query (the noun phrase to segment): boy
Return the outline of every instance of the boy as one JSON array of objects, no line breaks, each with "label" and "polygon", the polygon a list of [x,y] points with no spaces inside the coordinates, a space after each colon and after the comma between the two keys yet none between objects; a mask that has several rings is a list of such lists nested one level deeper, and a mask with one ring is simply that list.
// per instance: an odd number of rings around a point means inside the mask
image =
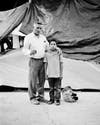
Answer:
[{"label": "boy", "polygon": [[50,89],[49,93],[50,99],[48,102],[48,104],[52,104],[55,103],[56,105],[60,105],[61,91],[61,83],[62,77],[63,67],[62,54],[62,50],[61,52],[60,48],[58,48],[55,41],[51,41],[49,47],[49,48],[45,55],[45,61],[44,59],[45,64],[45,68],[47,73],[46,72],[48,80]]}]

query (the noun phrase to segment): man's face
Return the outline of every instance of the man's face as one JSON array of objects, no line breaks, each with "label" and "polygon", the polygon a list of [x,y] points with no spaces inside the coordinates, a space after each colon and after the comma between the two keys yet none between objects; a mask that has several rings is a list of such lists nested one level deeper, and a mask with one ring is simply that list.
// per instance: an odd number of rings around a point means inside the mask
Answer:
[{"label": "man's face", "polygon": [[37,35],[39,35],[41,31],[41,27],[37,26],[35,29],[34,33]]},{"label": "man's face", "polygon": [[50,49],[53,50],[55,50],[57,46],[55,41],[51,41],[50,45]]}]

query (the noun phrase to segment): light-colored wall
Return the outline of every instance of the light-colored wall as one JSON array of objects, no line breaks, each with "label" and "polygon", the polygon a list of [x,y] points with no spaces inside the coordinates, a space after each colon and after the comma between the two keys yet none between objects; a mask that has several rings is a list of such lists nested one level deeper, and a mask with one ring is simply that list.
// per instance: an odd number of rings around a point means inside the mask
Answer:
[{"label": "light-colored wall", "polygon": [[12,35],[13,41],[13,48],[20,48],[19,40],[19,36],[17,35]]}]

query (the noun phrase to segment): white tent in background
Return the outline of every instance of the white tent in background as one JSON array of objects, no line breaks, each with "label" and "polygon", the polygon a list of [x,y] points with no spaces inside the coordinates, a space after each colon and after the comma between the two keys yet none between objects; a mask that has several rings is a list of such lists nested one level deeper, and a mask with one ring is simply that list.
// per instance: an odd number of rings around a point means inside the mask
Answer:
[{"label": "white tent in background", "polygon": [[13,48],[20,48],[20,43],[19,45],[20,40],[19,42],[19,36],[25,37],[24,36],[26,35],[24,34],[19,31],[22,24],[22,22],[18,27],[13,30],[11,34],[12,34],[13,40]]},{"label": "white tent in background", "polygon": [[25,36],[25,34],[24,34],[19,31],[21,26],[22,26],[22,22],[18,27],[13,30],[11,34],[14,35],[21,36]]}]

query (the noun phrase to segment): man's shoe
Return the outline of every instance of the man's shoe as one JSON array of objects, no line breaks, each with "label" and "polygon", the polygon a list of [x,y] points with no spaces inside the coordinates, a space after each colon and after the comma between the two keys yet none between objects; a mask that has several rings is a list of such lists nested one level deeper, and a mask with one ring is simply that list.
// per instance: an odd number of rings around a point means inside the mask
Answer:
[{"label": "man's shoe", "polygon": [[36,99],[40,102],[47,103],[47,101],[48,100],[44,99],[44,97],[37,96]]},{"label": "man's shoe", "polygon": [[40,103],[37,99],[33,99],[31,100],[30,100],[32,104],[37,105],[41,104]]},{"label": "man's shoe", "polygon": [[51,104],[55,103],[54,102],[54,100],[50,100],[46,103]]},{"label": "man's shoe", "polygon": [[55,103],[55,105],[60,105],[60,100],[56,100]]}]

